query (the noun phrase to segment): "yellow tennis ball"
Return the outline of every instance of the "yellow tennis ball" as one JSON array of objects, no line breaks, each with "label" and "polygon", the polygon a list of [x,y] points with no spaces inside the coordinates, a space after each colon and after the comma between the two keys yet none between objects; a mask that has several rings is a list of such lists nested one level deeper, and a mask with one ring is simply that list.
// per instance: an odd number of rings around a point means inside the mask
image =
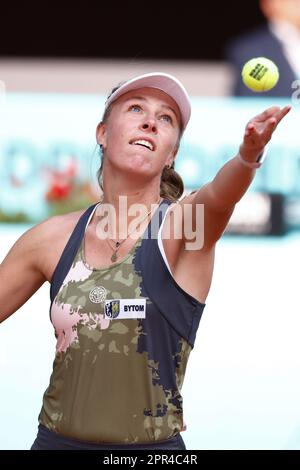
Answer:
[{"label": "yellow tennis ball", "polygon": [[242,70],[242,77],[244,84],[254,92],[262,92],[267,91],[271,89],[277,84],[279,77],[279,72],[277,67],[275,63],[268,59],[263,57],[258,57],[250,60],[245,64]]}]

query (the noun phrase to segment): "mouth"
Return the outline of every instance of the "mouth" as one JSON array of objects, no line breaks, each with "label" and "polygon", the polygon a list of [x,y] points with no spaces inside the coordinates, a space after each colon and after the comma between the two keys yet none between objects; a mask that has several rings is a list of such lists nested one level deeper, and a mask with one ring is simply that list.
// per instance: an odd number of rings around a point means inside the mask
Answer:
[{"label": "mouth", "polygon": [[148,149],[148,150],[153,151],[155,150],[154,142],[153,144],[152,141],[144,139],[136,139],[129,142],[132,145],[138,145]]}]

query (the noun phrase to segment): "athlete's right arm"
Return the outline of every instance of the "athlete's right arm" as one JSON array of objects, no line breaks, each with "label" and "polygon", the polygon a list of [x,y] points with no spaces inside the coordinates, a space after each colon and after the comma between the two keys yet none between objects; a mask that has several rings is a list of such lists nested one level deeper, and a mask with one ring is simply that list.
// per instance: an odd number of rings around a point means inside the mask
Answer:
[{"label": "athlete's right arm", "polygon": [[22,235],[14,244],[0,265],[0,323],[6,319],[17,310],[42,286],[46,279],[41,269],[41,260],[43,257],[43,252],[47,231],[47,223],[49,226],[49,219],[31,228]]}]

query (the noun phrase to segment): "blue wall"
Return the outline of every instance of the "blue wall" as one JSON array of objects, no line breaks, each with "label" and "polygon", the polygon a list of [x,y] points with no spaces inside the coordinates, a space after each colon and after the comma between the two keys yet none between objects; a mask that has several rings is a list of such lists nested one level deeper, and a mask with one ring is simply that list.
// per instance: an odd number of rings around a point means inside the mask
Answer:
[{"label": "blue wall", "polygon": [[[76,183],[90,183],[97,192],[96,172],[99,165],[99,157],[95,149],[95,131],[97,124],[101,119],[105,97],[96,95],[34,94],[24,94],[8,93],[0,114],[0,211],[12,214],[22,211],[33,221],[45,218],[50,210],[45,195],[49,189],[49,171],[66,171],[71,161],[75,161],[77,165]],[[182,141],[176,164],[176,168],[183,178],[187,189],[200,186],[211,179],[225,162],[235,155],[242,140],[244,128],[248,120],[268,107],[275,104],[281,106],[288,104],[286,100],[264,99],[204,98],[192,97],[192,117]],[[299,106],[296,105],[277,129],[270,146],[267,163],[258,171],[251,190],[282,192],[287,195],[300,196],[300,187]]]}]

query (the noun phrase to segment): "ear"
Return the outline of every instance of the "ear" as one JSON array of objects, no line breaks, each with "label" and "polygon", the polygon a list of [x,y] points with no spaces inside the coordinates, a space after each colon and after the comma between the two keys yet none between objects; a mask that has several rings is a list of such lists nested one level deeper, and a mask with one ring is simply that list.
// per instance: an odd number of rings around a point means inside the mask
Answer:
[{"label": "ear", "polygon": [[102,122],[100,122],[97,127],[96,130],[96,139],[98,144],[101,145],[102,145],[103,148],[106,148],[107,140],[106,127],[104,123]]}]

